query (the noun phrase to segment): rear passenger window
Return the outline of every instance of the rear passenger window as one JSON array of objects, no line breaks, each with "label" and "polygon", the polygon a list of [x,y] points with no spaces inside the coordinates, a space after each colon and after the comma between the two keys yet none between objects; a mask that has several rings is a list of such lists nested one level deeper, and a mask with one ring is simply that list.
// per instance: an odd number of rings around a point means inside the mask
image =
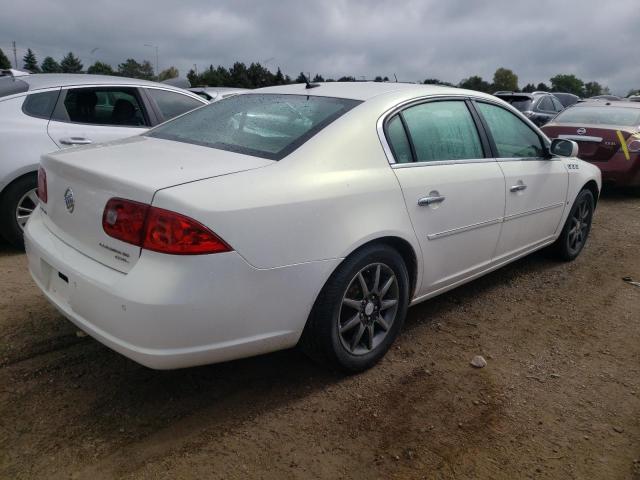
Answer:
[{"label": "rear passenger window", "polygon": [[403,125],[399,115],[395,115],[387,124],[387,136],[395,158],[396,163],[408,163],[413,161],[413,159],[410,144]]},{"label": "rear passenger window", "polygon": [[147,89],[148,94],[152,97],[165,120],[168,120],[198,107],[203,105],[203,103],[189,96],[165,90],[155,89]]},{"label": "rear passenger window", "polygon": [[435,101],[408,108],[402,112],[408,129],[410,138],[414,146],[417,162],[444,160],[476,159],[484,157],[480,139],[475,124],[467,107],[463,101]]},{"label": "rear passenger window", "polygon": [[98,88],[84,88],[68,89],[63,103],[56,110],[54,116],[57,120],[88,124],[122,126],[144,126],[148,125],[142,108],[142,104],[135,88],[102,87]]},{"label": "rear passenger window", "polygon": [[23,104],[22,110],[26,114],[33,117],[48,119],[50,118],[52,114],[59,95],[59,90],[51,91],[31,94],[27,96]]},{"label": "rear passenger window", "polygon": [[512,113],[500,107],[490,104],[480,102],[476,104],[479,110],[485,119],[494,140],[499,158],[531,158],[544,156],[545,152],[541,139],[530,127]]},{"label": "rear passenger window", "polygon": [[540,100],[539,109],[544,111],[551,112],[555,111],[552,100],[549,96],[545,96]]}]

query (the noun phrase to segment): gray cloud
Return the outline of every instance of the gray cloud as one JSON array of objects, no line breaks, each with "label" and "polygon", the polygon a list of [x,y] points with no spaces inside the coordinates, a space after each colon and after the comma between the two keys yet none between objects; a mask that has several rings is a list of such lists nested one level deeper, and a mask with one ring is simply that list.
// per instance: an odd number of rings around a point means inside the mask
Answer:
[{"label": "gray cloud", "polygon": [[600,1],[580,0],[523,2],[515,0],[408,0],[403,2],[382,0],[324,0],[319,2],[224,0],[145,1],[22,0],[4,6],[0,24],[0,47],[11,57],[10,44],[13,39],[18,43],[20,61],[27,47],[33,48],[40,61],[48,54],[58,59],[70,49],[79,55],[86,66],[98,59],[115,65],[129,58],[154,60],[154,52],[143,44],[159,44],[161,69],[174,64],[184,75],[195,63],[201,70],[211,64],[228,66],[235,60],[247,62],[270,60],[267,65],[272,70],[279,66],[293,77],[301,70],[336,78],[343,75],[364,76],[386,75],[409,81],[438,78],[456,83],[463,78],[477,74],[490,80],[496,68],[503,66],[515,70],[522,84],[544,82],[557,73],[574,73],[585,81],[594,80],[607,85],[615,92],[625,93],[632,88],[640,88],[640,74],[634,54],[640,15],[636,0],[609,0],[605,12]]}]

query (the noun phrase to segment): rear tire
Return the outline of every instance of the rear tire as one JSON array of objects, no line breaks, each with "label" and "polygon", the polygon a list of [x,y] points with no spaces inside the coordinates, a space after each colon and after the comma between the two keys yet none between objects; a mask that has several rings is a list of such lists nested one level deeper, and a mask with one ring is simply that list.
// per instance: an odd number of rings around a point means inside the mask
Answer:
[{"label": "rear tire", "polygon": [[383,357],[398,335],[402,327],[407,313],[409,294],[409,278],[407,269],[400,254],[392,247],[382,244],[374,244],[362,248],[344,260],[326,283],[315,303],[302,336],[301,347],[310,357],[319,362],[349,373],[360,372],[372,367]]},{"label": "rear tire", "polygon": [[[0,231],[4,239],[13,246],[20,249],[24,248],[23,229],[18,222],[17,213],[19,203],[23,203],[26,208],[36,208],[37,204],[31,205],[32,201],[25,200],[25,196],[37,188],[37,175],[33,173],[22,176],[14,181],[5,189],[0,200]],[[26,213],[26,209],[25,211],[20,213]]]},{"label": "rear tire", "polygon": [[553,251],[558,258],[565,261],[573,261],[580,254],[586,243],[591,227],[595,203],[593,194],[590,190],[584,189],[578,195],[571,209],[560,236],[552,246]]}]

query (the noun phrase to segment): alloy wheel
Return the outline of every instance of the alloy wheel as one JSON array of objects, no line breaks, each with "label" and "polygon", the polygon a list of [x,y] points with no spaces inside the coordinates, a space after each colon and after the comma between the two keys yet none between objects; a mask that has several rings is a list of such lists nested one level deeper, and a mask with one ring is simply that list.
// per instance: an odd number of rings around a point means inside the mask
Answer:
[{"label": "alloy wheel", "polygon": [[19,200],[16,207],[16,221],[20,229],[23,230],[30,216],[38,205],[39,201],[37,194],[37,189],[34,188],[26,192]]},{"label": "alloy wheel", "polygon": [[591,222],[592,209],[588,197],[584,197],[580,203],[576,207],[571,216],[571,226],[567,235],[568,249],[573,253],[578,252],[584,246],[589,230]]},{"label": "alloy wheel", "polygon": [[396,275],[390,267],[382,263],[372,263],[361,269],[352,279],[343,296],[337,322],[338,334],[343,347],[350,353],[354,355],[365,355],[376,349],[387,336],[396,318],[399,306],[400,292]]}]

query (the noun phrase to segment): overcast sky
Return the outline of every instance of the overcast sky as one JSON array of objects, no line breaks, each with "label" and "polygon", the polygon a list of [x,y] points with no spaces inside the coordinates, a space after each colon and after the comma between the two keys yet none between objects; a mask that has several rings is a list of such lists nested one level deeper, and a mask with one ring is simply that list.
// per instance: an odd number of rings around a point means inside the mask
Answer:
[{"label": "overcast sky", "polygon": [[237,0],[7,0],[0,16],[0,47],[12,61],[11,41],[16,40],[20,66],[26,47],[32,48],[40,61],[49,54],[58,60],[70,49],[80,57],[86,67],[98,59],[116,66],[127,58],[155,60],[153,50],[143,44],[159,45],[161,70],[173,64],[184,76],[195,63],[200,69],[219,64],[229,67],[236,60],[247,62],[259,61],[274,71],[278,66],[294,78],[301,71],[337,78],[343,75],[371,78],[378,75],[409,81],[437,78],[455,83],[466,77],[477,74],[490,81],[496,68],[503,66],[512,69],[519,77],[519,84],[545,82],[556,73],[573,73],[585,81],[595,80],[610,87],[612,92],[624,94],[631,88],[640,88],[640,65],[637,54],[640,37],[640,6],[637,0],[528,0],[395,0],[316,0],[245,1]]}]

